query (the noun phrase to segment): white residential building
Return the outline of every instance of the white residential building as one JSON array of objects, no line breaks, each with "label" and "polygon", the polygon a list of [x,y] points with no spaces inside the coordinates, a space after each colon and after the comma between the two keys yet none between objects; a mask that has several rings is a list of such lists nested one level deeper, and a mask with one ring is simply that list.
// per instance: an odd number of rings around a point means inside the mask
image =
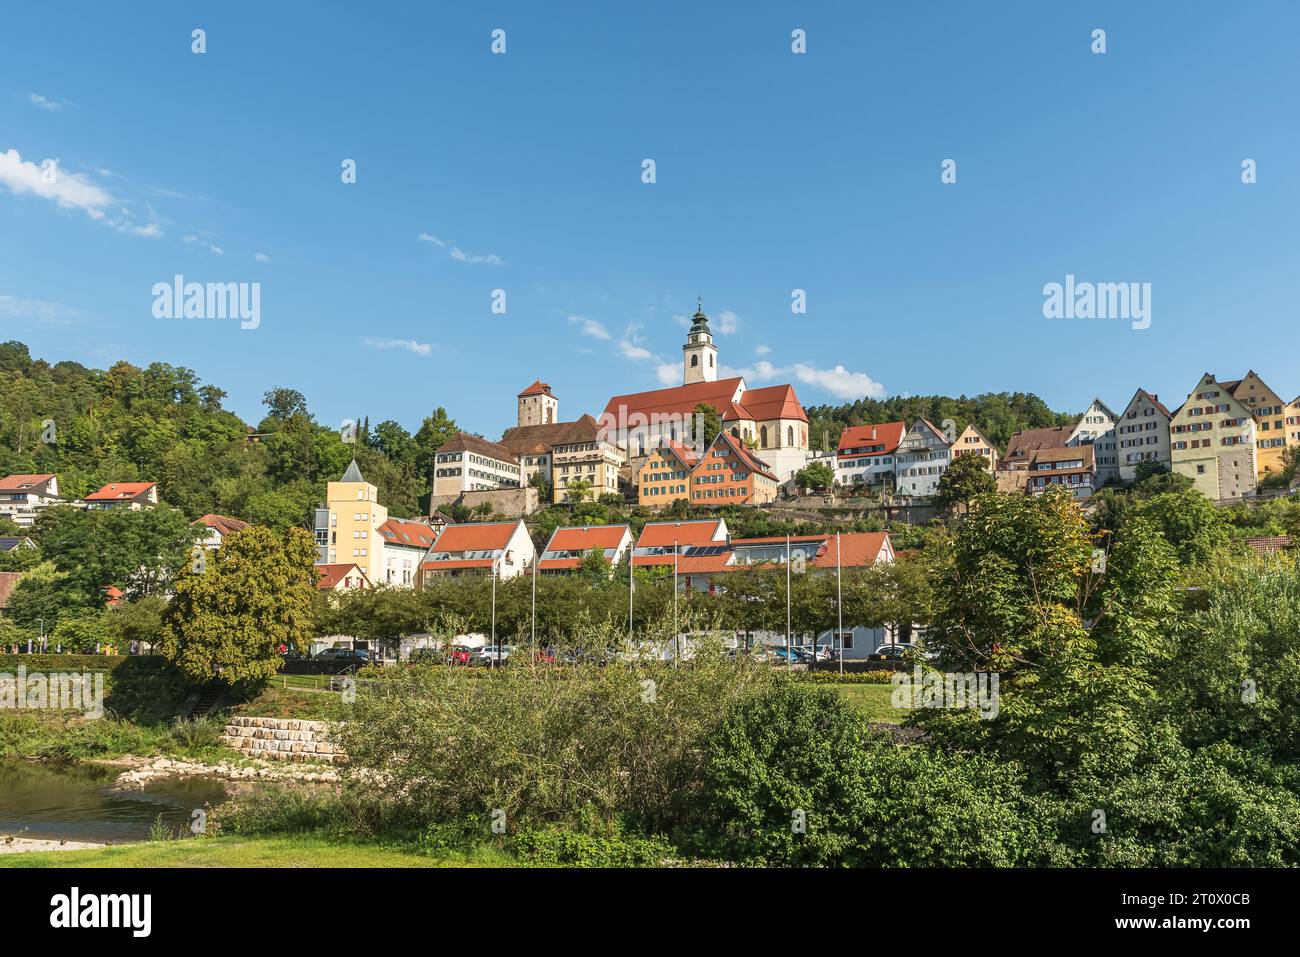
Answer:
[{"label": "white residential building", "polygon": [[1155,461],[1171,469],[1170,421],[1172,415],[1157,396],[1142,389],[1138,389],[1118,419],[1115,431],[1119,461],[1119,477],[1127,482],[1135,479],[1137,466],[1144,461]]}]

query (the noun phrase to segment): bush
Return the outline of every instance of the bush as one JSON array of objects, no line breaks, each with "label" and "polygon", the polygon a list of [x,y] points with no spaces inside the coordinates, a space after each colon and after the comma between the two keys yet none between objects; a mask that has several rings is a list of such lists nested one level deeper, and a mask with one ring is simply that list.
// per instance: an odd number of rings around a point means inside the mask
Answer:
[{"label": "bush", "polygon": [[[705,739],[718,725],[729,701],[770,679],[770,667],[706,651],[678,669],[664,663],[619,662],[608,666],[534,667],[522,648],[519,663],[485,673],[466,669],[413,666],[359,686],[357,700],[339,733],[341,747],[351,757],[344,773],[350,788],[373,791],[373,768],[391,779],[385,791],[436,821],[454,821],[503,809],[512,828],[595,821],[606,827],[621,820],[652,831],[675,819],[699,777]],[[616,646],[615,632],[594,629],[583,637],[586,648]]]},{"label": "bush", "polygon": [[711,744],[692,847],[706,854],[755,865],[802,866],[1008,866],[1040,863],[1061,853],[1052,840],[1049,818],[1022,795],[1019,770],[977,756],[941,755],[920,747],[896,745],[870,731],[864,718],[832,690],[783,684],[754,695],[735,706]]},{"label": "bush", "polygon": [[579,831],[550,828],[522,831],[506,842],[506,848],[523,862],[543,866],[612,868],[617,867],[660,867],[674,860],[678,853],[666,840],[656,837],[643,837],[616,832],[610,836],[600,836]]}]

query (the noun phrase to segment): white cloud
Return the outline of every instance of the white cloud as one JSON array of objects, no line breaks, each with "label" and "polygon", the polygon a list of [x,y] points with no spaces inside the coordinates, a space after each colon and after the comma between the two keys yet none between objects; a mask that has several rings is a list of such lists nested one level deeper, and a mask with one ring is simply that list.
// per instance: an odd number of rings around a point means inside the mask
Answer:
[{"label": "white cloud", "polygon": [[619,341],[619,348],[622,355],[627,358],[635,360],[647,360],[653,358],[653,354],[648,350],[626,339]]},{"label": "white cloud", "polygon": [[797,379],[806,384],[817,386],[842,399],[851,400],[865,397],[882,398],[886,395],[884,386],[863,373],[847,371],[842,365],[837,365],[832,369],[819,369],[800,363],[795,363],[794,369]]},{"label": "white cloud", "polygon": [[417,235],[417,241],[429,243],[440,249],[447,249],[449,256],[455,260],[469,264],[486,264],[500,266],[504,265],[503,260],[495,254],[468,254],[457,246],[453,245],[449,246],[448,242],[430,233],[422,232]]},{"label": "white cloud", "polygon": [[623,337],[618,344],[619,351],[626,358],[638,361],[654,359],[654,354],[644,347],[644,337],[638,335],[639,326],[633,322],[626,327]]},{"label": "white cloud", "polygon": [[[126,224],[119,227],[119,231],[128,232],[134,235],[152,238],[160,237],[164,234],[160,225],[156,222],[152,222],[145,226],[138,226]],[[223,253],[219,247],[211,246],[212,250],[218,254]]]},{"label": "white cloud", "polygon": [[254,252],[254,258],[257,262],[264,263],[268,263],[272,260],[270,256],[261,252]]},{"label": "white cloud", "polygon": [[770,347],[766,345],[758,345],[755,350],[755,354],[760,356],[769,354],[772,351]]},{"label": "white cloud", "polygon": [[0,295],[0,319],[31,321],[54,325],[70,325],[84,322],[87,316],[78,309],[61,303],[17,298],[6,295]]},{"label": "white cloud", "polygon": [[682,314],[674,314],[672,317],[673,321],[684,328],[688,328],[693,322],[689,316]]},{"label": "white cloud", "polygon": [[737,368],[721,366],[720,377],[744,377],[749,384],[772,382],[793,377],[798,382],[824,390],[839,398],[848,400],[866,397],[883,398],[886,394],[884,386],[863,373],[851,372],[839,364],[832,369],[820,369],[804,363],[796,363],[788,367],[779,367],[766,360],[758,360],[751,367]]},{"label": "white cloud", "polygon": [[33,92],[30,96],[30,102],[34,105],[44,110],[51,112],[57,112],[62,110],[64,105],[64,101],[54,99],[50,99]]},{"label": "white cloud", "polygon": [[682,368],[679,364],[673,363],[661,363],[656,368],[656,376],[660,384],[667,386],[672,386],[680,384],[682,377]]},{"label": "white cloud", "polygon": [[106,208],[113,204],[114,199],[108,192],[79,173],[68,173],[55,166],[52,182],[45,182],[42,168],[34,162],[23,161],[17,150],[12,148],[0,155],[0,183],[17,195],[28,193],[51,200],[64,208],[81,210],[93,219],[104,219]]},{"label": "white cloud", "polygon": [[432,344],[419,342],[415,340],[409,340],[394,338],[381,339],[375,338],[367,338],[364,343],[369,347],[380,350],[399,349],[404,349],[422,357],[429,357],[432,353]]},{"label": "white cloud", "polygon": [[738,317],[732,310],[723,310],[718,317],[718,329],[721,334],[732,334],[736,332],[738,327]]},{"label": "white cloud", "polygon": [[608,341],[612,338],[607,329],[597,321],[575,315],[569,315],[568,322],[579,324],[582,334],[601,340]]},{"label": "white cloud", "polygon": [[450,252],[450,256],[454,259],[465,263],[476,264],[504,265],[503,261],[495,254],[477,255],[465,254],[459,247],[453,247]]},{"label": "white cloud", "polygon": [[190,234],[183,237],[183,242],[189,245],[196,244],[207,248],[216,255],[224,255],[224,250],[220,247],[199,236]]}]

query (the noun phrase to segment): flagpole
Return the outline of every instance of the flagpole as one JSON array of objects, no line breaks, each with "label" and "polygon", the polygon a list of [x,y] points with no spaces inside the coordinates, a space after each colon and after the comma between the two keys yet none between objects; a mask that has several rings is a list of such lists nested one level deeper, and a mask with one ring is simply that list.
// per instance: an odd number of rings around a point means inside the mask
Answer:
[{"label": "flagpole", "polygon": [[674,632],[675,658],[675,665],[680,656],[680,638],[678,620],[677,600],[678,578],[678,563],[679,545],[675,539],[674,544],[673,587],[673,610]]},{"label": "flagpole", "polygon": [[492,565],[491,608],[491,632],[492,642],[496,652],[496,663],[499,668],[500,662],[500,647],[497,642],[495,623],[496,615],[496,585],[497,569],[495,558]]},{"label": "flagpole", "polygon": [[532,579],[531,612],[531,624],[532,644],[536,649],[536,603],[537,575],[539,559],[535,551],[534,557]]},{"label": "flagpole", "polygon": [[838,619],[837,636],[839,647],[839,674],[843,676],[843,643],[842,594],[842,574],[840,533],[836,532],[837,578],[837,615]]},{"label": "flagpole", "polygon": [[629,550],[629,633],[628,637],[630,646],[633,635],[633,608],[634,578],[633,573],[635,552],[634,554],[634,547]]},{"label": "flagpole", "polygon": [[787,617],[785,643],[787,653],[786,660],[787,668],[791,667],[791,562],[790,537],[787,533],[786,540],[787,596]]}]

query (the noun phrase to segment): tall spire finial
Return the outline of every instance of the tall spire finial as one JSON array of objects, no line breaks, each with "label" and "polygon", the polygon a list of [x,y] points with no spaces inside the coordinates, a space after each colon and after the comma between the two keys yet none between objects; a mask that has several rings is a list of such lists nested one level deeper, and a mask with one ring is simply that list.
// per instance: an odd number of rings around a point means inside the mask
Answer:
[{"label": "tall spire finial", "polygon": [[702,297],[697,295],[697,312],[702,312]]}]

